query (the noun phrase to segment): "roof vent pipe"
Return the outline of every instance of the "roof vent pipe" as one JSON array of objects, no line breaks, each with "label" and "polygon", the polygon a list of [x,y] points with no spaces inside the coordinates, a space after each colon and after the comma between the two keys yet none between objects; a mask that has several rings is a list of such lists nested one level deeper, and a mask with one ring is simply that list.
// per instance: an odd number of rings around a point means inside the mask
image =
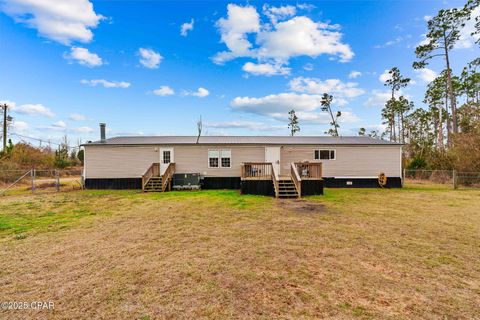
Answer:
[{"label": "roof vent pipe", "polygon": [[105,142],[106,138],[106,123],[100,123],[100,138],[101,142]]}]

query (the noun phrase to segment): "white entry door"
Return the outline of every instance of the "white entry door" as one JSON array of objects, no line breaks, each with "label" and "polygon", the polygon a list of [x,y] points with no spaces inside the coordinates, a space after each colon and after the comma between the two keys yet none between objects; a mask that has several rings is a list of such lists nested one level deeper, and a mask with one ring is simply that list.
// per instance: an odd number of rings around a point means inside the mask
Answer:
[{"label": "white entry door", "polygon": [[160,174],[163,175],[169,164],[169,163],[174,162],[174,153],[173,148],[160,148]]},{"label": "white entry door", "polygon": [[265,150],[265,162],[269,162],[273,164],[273,167],[277,175],[280,175],[280,147],[266,147]]}]

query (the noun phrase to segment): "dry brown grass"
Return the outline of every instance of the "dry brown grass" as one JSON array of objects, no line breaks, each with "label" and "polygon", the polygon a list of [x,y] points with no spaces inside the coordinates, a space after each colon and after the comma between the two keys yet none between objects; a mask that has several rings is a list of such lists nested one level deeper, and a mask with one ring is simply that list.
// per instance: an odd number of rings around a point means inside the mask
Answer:
[{"label": "dry brown grass", "polygon": [[55,311],[0,311],[0,317],[75,319],[240,318],[356,318],[406,319],[471,318],[479,317],[480,293],[480,191],[434,189],[423,186],[402,190],[327,190],[327,195],[299,202],[277,201],[271,198],[239,195],[233,191],[174,192],[163,194],[141,194],[130,192],[98,192],[86,191],[38,196],[6,197],[0,201],[0,301],[55,301]]}]

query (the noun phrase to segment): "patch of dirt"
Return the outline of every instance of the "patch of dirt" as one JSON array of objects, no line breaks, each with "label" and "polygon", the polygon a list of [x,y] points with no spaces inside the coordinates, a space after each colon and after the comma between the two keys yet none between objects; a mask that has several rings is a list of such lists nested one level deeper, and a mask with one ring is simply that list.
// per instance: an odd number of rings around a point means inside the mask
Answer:
[{"label": "patch of dirt", "polygon": [[305,200],[293,199],[281,199],[277,200],[277,206],[282,208],[300,213],[324,213],[328,211],[325,205],[315,202]]}]

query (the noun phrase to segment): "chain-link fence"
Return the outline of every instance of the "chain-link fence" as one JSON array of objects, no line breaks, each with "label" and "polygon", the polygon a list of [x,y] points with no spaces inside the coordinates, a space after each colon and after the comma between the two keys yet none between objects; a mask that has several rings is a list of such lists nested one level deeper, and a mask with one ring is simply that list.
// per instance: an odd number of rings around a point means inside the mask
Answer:
[{"label": "chain-link fence", "polygon": [[428,185],[439,185],[454,189],[461,188],[480,188],[480,172],[461,172],[454,170],[404,170],[404,186],[419,185],[423,184]]},{"label": "chain-link fence", "polygon": [[34,169],[30,170],[4,170],[0,172],[0,196],[7,195],[34,193],[61,192],[61,191],[78,190],[83,188],[82,173],[82,169],[68,170],[39,170]]}]

